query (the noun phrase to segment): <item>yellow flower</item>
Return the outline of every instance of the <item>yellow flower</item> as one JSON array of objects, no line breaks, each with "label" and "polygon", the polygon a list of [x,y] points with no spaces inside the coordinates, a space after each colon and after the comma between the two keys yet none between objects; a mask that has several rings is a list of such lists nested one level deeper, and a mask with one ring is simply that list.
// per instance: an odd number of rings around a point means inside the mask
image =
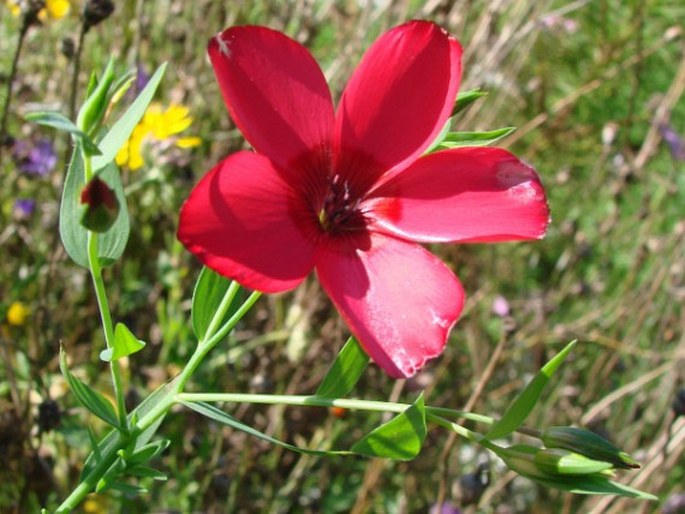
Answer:
[{"label": "yellow flower", "polygon": [[[48,18],[53,19],[60,19],[64,17],[69,13],[71,6],[69,0],[46,0],[45,7],[38,12],[38,18],[42,21],[46,21]],[[22,0],[5,0],[5,3],[12,15],[16,17],[20,15],[22,11]]]},{"label": "yellow flower", "polygon": [[173,143],[178,147],[184,149],[195,147],[202,143],[199,137],[175,137],[189,127],[193,120],[189,113],[188,107],[172,103],[165,110],[159,103],[153,103],[148,108],[142,119],[132,133],[128,141],[116,156],[116,161],[119,166],[127,166],[132,172],[143,166],[144,160],[142,152],[144,146],[147,142],[162,141],[173,139]]},{"label": "yellow flower", "polygon": [[6,0],[5,3],[10,12],[14,17],[18,17],[21,13],[21,7],[19,3],[19,0]]},{"label": "yellow flower", "polygon": [[60,19],[64,17],[69,13],[70,9],[70,2],[67,0],[47,0],[45,9],[51,19]]},{"label": "yellow flower", "polygon": [[6,315],[8,324],[14,326],[22,326],[25,322],[30,313],[29,309],[21,302],[13,302],[10,306]]}]

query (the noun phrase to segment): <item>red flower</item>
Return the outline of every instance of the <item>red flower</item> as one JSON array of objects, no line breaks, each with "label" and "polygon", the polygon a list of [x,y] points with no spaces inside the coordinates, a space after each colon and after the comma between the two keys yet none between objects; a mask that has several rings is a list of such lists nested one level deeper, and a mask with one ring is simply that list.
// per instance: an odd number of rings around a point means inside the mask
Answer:
[{"label": "red flower", "polygon": [[346,88],[336,112],[324,77],[315,60],[304,47],[280,33],[264,27],[230,27],[210,41],[208,50],[228,111],[256,152],[240,151],[223,160],[200,181],[181,210],[178,237],[207,266],[249,288],[265,292],[292,290],[315,268],[322,286],[369,355],[392,377],[408,377],[442,352],[449,332],[461,312],[465,295],[455,275],[438,259],[416,243],[453,242],[486,242],[542,238],[549,220],[545,194],[535,171],[504,150],[492,148],[462,148],[423,155],[451,115],[461,76],[461,45],[437,26],[428,22],[414,21],[385,32],[367,52]]}]

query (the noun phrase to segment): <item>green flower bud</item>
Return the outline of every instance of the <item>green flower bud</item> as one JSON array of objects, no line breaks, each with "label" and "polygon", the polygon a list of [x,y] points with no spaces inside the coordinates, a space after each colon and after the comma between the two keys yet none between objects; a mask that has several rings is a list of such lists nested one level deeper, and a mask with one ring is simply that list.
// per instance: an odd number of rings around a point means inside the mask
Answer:
[{"label": "green flower bud", "polygon": [[583,455],[597,461],[602,461],[610,463],[617,468],[628,469],[641,467],[640,465],[625,452],[616,447],[607,440],[588,430],[574,427],[553,427],[544,431],[541,436],[542,441],[546,447],[564,449]]},{"label": "green flower bud", "polygon": [[97,85],[93,90],[78,113],[77,124],[80,130],[92,137],[96,133],[99,128],[108,106],[109,102],[109,90],[115,78],[112,59],[108,63],[104,73]]},{"label": "green flower bud", "polygon": [[540,448],[524,444],[517,444],[507,448],[501,453],[498,452],[498,456],[503,459],[507,466],[512,470],[519,474],[528,478],[545,480],[553,477],[541,468],[537,462],[535,456],[540,450]]},{"label": "green flower bud", "polygon": [[81,218],[81,224],[90,231],[101,233],[106,232],[115,222],[119,213],[120,205],[118,200],[113,190],[103,180],[96,176],[81,190],[80,200],[83,210]]},{"label": "green flower bud", "polygon": [[613,464],[607,462],[594,460],[579,454],[561,449],[549,449],[545,448],[538,451],[535,455],[534,460],[538,467],[547,473],[554,475],[587,475],[597,473],[607,472],[613,468]]}]

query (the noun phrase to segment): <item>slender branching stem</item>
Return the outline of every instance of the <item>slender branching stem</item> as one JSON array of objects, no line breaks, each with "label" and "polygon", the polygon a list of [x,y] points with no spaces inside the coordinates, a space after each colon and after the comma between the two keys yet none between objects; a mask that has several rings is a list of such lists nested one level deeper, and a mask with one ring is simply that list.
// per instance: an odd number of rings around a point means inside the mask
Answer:
[{"label": "slender branching stem", "polygon": [[2,117],[0,120],[0,167],[2,164],[6,146],[7,126],[12,97],[14,83],[17,73],[19,61],[26,35],[30,26],[27,16],[25,17],[18,35],[18,41],[15,50],[9,75],[7,79],[5,100],[3,106]]}]

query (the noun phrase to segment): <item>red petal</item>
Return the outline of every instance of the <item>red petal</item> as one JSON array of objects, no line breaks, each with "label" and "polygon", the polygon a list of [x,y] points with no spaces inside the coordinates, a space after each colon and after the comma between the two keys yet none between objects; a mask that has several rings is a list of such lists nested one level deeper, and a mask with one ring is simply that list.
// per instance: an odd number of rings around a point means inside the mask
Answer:
[{"label": "red petal", "polygon": [[301,282],[313,268],[313,244],[307,235],[311,229],[306,211],[296,195],[267,158],[250,152],[239,152],[222,161],[199,182],[181,209],[178,239],[206,265],[221,274],[234,279],[246,287],[265,292],[278,292],[291,289]]},{"label": "red petal", "polygon": [[209,41],[208,52],[225,101],[232,117],[245,137],[255,149],[285,167],[292,161],[312,152],[317,155],[329,148],[334,118],[332,101],[326,81],[316,61],[304,47],[281,33],[264,27],[246,26],[229,28]]},{"label": "red petal", "polygon": [[449,117],[455,101],[461,75],[461,45],[433,22],[413,21],[392,29],[380,37],[365,54],[359,66],[347,84],[336,114],[336,157],[340,159],[336,166],[338,170],[354,170],[361,160],[374,163],[377,175],[415,159],[433,142]]},{"label": "red petal", "polygon": [[436,257],[417,245],[378,234],[370,234],[363,241],[359,235],[357,240],[339,238],[317,251],[316,268],[320,281],[354,334],[373,360],[394,378],[410,377],[422,367],[428,359],[438,356],[444,348],[448,334],[462,310],[464,295],[461,285],[452,272]]},{"label": "red petal", "polygon": [[543,238],[549,219],[549,213],[544,190],[536,172],[507,151],[496,148],[459,148],[425,156],[378,188],[363,208],[376,214],[376,227],[407,239],[422,242],[487,242]]}]

